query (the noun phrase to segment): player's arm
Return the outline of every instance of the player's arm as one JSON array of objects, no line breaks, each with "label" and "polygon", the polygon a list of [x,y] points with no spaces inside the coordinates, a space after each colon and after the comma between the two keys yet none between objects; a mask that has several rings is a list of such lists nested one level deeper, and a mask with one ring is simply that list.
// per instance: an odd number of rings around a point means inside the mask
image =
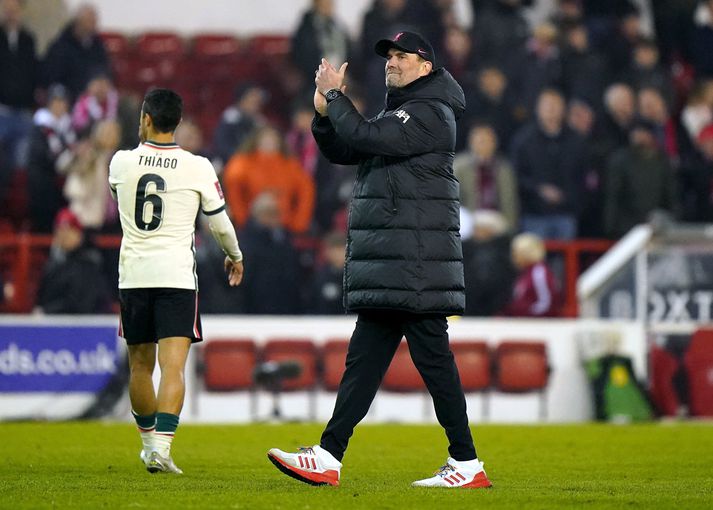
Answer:
[{"label": "player's arm", "polygon": [[201,158],[203,162],[201,180],[199,190],[201,197],[201,206],[203,213],[209,217],[209,227],[213,236],[219,244],[226,255],[224,263],[225,268],[228,273],[228,281],[231,286],[236,286],[240,284],[243,274],[243,256],[240,250],[235,230],[225,210],[225,204],[223,192],[213,167],[207,159]]},{"label": "player's arm", "polygon": [[118,163],[120,150],[112,158],[109,165],[109,174],[108,179],[109,187],[111,195],[114,200],[118,200],[117,193],[117,185],[119,181],[118,176],[119,172]]},{"label": "player's arm", "polygon": [[229,282],[231,286],[236,286],[240,284],[243,274],[243,257],[234,228],[228,216],[226,211],[223,209],[216,213],[209,215],[209,227],[213,236],[219,244],[221,248],[226,255],[225,264],[225,268],[229,275]]}]

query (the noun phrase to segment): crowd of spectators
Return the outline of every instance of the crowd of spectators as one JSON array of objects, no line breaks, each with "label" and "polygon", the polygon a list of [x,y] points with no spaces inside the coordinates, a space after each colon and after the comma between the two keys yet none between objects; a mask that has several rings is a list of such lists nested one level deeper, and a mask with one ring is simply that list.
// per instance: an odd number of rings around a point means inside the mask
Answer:
[{"label": "crowd of spectators", "polygon": [[[467,100],[466,114],[460,119],[454,170],[461,184],[462,230],[469,293],[467,313],[481,315],[511,313],[512,283],[516,283],[521,264],[510,262],[511,238],[519,233],[533,234],[526,243],[531,249],[536,239],[619,238],[655,211],[664,210],[677,219],[692,222],[713,221],[713,2],[635,2],[631,0],[554,0],[548,18],[532,25],[525,14],[536,0],[471,0],[474,19],[471,27],[459,23],[453,0],[373,0],[364,14],[359,37],[353,38],[336,12],[334,0],[314,0],[305,12],[296,14],[290,54],[281,73],[288,78],[280,91],[266,86],[257,79],[235,82],[234,102],[225,105],[214,132],[202,132],[188,110],[176,134],[179,144],[212,160],[218,169],[231,215],[246,255],[245,285],[229,293],[210,242],[197,242],[205,312],[240,313],[340,313],[340,258],[354,168],[330,164],[319,152],[310,132],[314,70],[323,56],[336,65],[349,60],[348,94],[366,116],[377,114],[384,103],[384,62],[373,54],[374,41],[407,29],[420,32],[434,44],[437,66],[445,66],[463,86]],[[116,209],[106,187],[107,162],[117,149],[135,147],[140,99],[119,89],[111,59],[100,36],[95,8],[81,6],[41,56],[36,48],[34,34],[23,26],[23,3],[19,0],[0,0],[0,203],[5,203],[15,174],[25,173],[29,200],[28,215],[17,228],[45,234],[56,230],[58,212],[69,210],[84,233],[83,246],[98,232],[118,233]],[[644,13],[654,21],[650,28],[643,23]]]}]

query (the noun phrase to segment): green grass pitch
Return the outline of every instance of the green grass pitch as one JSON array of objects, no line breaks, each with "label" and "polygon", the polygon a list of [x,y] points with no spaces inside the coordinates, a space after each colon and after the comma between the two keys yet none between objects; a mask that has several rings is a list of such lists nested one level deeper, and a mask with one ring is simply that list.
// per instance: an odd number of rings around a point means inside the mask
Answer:
[{"label": "green grass pitch", "polygon": [[186,474],[179,476],[146,473],[138,458],[140,439],[132,424],[80,423],[0,423],[0,508],[141,508],[172,509],[197,508],[254,509],[405,509],[474,508],[481,509],[626,508],[661,509],[713,508],[713,426],[704,423],[635,425],[507,426],[473,426],[478,452],[494,485],[494,489],[462,490],[410,488],[410,481],[430,475],[447,457],[445,436],[439,426],[365,425],[358,427],[344,461],[341,487],[309,487],[283,475],[266,458],[267,449],[274,446],[289,449],[318,441],[321,425],[180,426],[174,444],[173,457]]}]

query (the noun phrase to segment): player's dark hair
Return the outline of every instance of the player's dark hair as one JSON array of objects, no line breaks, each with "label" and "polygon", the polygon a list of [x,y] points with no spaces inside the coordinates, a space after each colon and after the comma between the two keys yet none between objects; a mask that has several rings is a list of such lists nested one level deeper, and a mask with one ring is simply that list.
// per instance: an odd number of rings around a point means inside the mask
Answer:
[{"label": "player's dark hair", "polygon": [[155,129],[159,132],[164,133],[173,133],[180,122],[182,116],[183,104],[182,98],[175,92],[171,90],[158,88],[150,91],[145,95],[142,109],[142,113],[150,115]]}]

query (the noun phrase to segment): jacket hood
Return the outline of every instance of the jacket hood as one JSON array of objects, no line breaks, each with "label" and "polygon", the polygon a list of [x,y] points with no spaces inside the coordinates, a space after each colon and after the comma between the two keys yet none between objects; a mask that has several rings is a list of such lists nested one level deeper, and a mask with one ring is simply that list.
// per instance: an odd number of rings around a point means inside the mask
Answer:
[{"label": "jacket hood", "polygon": [[441,101],[449,105],[454,112],[456,118],[459,118],[463,113],[465,109],[465,98],[463,90],[459,84],[445,68],[439,68],[429,75],[418,79],[404,87],[400,88],[392,88],[388,90],[386,97],[386,110],[393,110],[397,108],[407,101],[418,99],[432,99]]}]

